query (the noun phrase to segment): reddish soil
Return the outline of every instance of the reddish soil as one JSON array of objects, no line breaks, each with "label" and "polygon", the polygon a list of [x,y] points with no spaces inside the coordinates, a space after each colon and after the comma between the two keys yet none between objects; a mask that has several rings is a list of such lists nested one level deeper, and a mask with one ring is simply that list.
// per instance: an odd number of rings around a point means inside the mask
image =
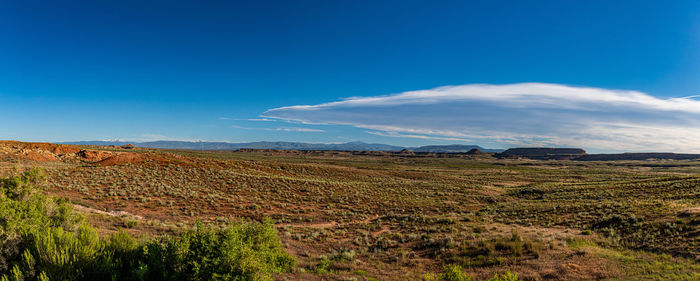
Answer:
[{"label": "reddish soil", "polygon": [[55,154],[51,153],[47,151],[37,150],[21,150],[17,155],[25,159],[41,162],[57,161],[58,159]]},{"label": "reddish soil", "polygon": [[82,150],[76,154],[83,159],[83,160],[91,162],[95,162],[103,160],[109,157],[113,156],[113,153],[105,151],[83,150]]},{"label": "reddish soil", "polygon": [[0,141],[0,146],[6,146],[11,148],[20,150],[23,149],[38,150],[42,150],[50,152],[56,154],[70,154],[79,152],[81,149],[80,147],[73,145],[69,145],[46,143],[36,143],[13,141]]},{"label": "reddish soil", "polygon": [[144,161],[144,157],[138,153],[124,152],[115,152],[96,150],[86,150],[82,149],[78,146],[46,143],[29,143],[14,141],[0,141],[0,154],[4,154],[11,157],[39,162],[50,162],[57,161],[72,162],[79,161],[93,163],[103,166],[108,166],[129,163],[135,163]]},{"label": "reddish soil", "polygon": [[96,164],[103,166],[108,166],[124,164],[129,163],[138,163],[144,161],[144,157],[142,155],[135,153],[121,153],[104,159],[96,162]]}]

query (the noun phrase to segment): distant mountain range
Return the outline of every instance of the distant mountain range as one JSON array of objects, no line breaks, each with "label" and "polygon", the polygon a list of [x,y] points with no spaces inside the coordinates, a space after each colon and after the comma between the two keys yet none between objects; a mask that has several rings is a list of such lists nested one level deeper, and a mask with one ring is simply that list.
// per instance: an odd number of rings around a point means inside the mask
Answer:
[{"label": "distant mountain range", "polygon": [[494,153],[497,158],[522,158],[546,160],[550,159],[584,161],[638,160],[657,159],[672,159],[679,160],[700,159],[700,154],[652,153],[587,154],[584,149],[574,148],[528,147],[513,148],[505,150],[483,148],[477,145],[435,145],[416,147],[405,147],[382,144],[374,144],[362,142],[353,142],[333,144],[290,142],[258,142],[240,143],[193,141],[168,141],[134,142],[116,140],[114,141],[84,141],[64,142],[59,144],[116,146],[131,144],[137,147],[150,148],[200,150],[222,150],[255,149],[302,150],[325,150],[348,151],[393,151],[398,152],[405,149],[418,153],[466,153],[473,149],[477,149],[483,152]]},{"label": "distant mountain range", "polygon": [[483,152],[495,153],[499,153],[505,151],[498,149],[491,149],[483,148],[477,145],[432,145],[428,146],[423,146],[415,148],[408,148],[415,152],[424,152],[447,153],[456,153],[467,152],[473,149],[477,149]]},{"label": "distant mountain range", "polygon": [[132,144],[137,147],[171,149],[206,150],[225,150],[248,149],[269,149],[292,150],[333,150],[356,151],[399,151],[405,149],[411,150],[415,152],[425,152],[448,153],[468,152],[469,150],[476,149],[486,152],[501,152],[504,150],[492,149],[486,149],[476,145],[437,145],[425,146],[414,148],[389,145],[360,142],[353,142],[334,144],[290,142],[260,142],[238,143],[218,142],[196,141],[163,141],[141,142],[115,141],[76,141],[74,142],[64,142],[60,144],[91,145],[97,145],[108,146],[112,145],[119,146],[127,144]]}]

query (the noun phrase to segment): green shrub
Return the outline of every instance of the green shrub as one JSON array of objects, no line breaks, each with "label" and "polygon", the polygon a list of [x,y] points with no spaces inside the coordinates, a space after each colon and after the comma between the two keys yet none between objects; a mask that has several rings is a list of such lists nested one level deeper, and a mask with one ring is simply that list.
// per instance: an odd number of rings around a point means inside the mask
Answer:
[{"label": "green shrub", "polygon": [[422,281],[434,281],[438,280],[435,274],[431,273],[425,273],[422,277]]},{"label": "green shrub", "polygon": [[489,281],[516,281],[520,280],[518,275],[517,273],[513,273],[509,271],[508,271],[502,275],[500,275],[496,274],[495,276],[488,280]]},{"label": "green shrub", "polygon": [[3,242],[0,246],[0,281],[21,280],[59,281],[68,280],[266,280],[272,280],[272,273],[291,272],[296,260],[283,251],[281,242],[272,223],[268,221],[261,223],[248,222],[232,224],[222,229],[216,229],[198,224],[196,229],[184,232],[179,235],[139,242],[122,230],[102,240],[95,230],[83,222],[83,218],[72,212],[72,207],[66,200],[45,196],[36,187],[43,179],[43,173],[37,169],[31,169],[21,174],[0,180],[0,238]]},{"label": "green shrub", "polygon": [[473,280],[472,278],[464,273],[462,267],[458,265],[449,265],[444,268],[444,272],[439,275],[439,280],[444,281],[469,281]]},{"label": "green shrub", "polygon": [[124,221],[124,226],[127,228],[133,228],[137,226],[139,222],[136,220],[132,219],[128,219]]},{"label": "green shrub", "polygon": [[[470,276],[465,274],[462,267],[458,265],[449,265],[444,267],[444,272],[437,275],[430,273],[425,273],[422,278],[423,281],[471,281],[475,280]],[[491,278],[486,281],[520,281],[518,274],[508,271],[501,275],[496,274]]]},{"label": "green shrub", "polygon": [[281,243],[271,222],[267,221],[263,224],[255,223],[247,223],[233,224],[221,230],[216,230],[198,225],[196,230],[188,231],[176,237],[170,237],[162,241],[151,241],[143,249],[143,255],[146,259],[146,264],[150,269],[147,280],[271,280],[270,274],[290,271],[295,263],[295,258],[283,252]]},{"label": "green shrub", "polygon": [[315,272],[318,274],[325,274],[333,272],[329,269],[333,266],[333,261],[324,256],[323,256],[316,267]]}]

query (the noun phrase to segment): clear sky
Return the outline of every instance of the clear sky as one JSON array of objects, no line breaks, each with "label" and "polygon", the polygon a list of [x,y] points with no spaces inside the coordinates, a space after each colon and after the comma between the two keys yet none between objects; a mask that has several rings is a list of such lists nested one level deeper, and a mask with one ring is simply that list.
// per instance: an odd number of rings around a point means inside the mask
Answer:
[{"label": "clear sky", "polygon": [[361,141],[403,145],[462,143],[498,148],[523,145],[579,146],[594,151],[700,151],[700,102],[691,96],[700,94],[700,1],[216,1],[58,1],[0,0],[0,138],[30,141],[59,141],[121,139],[137,141],[164,139],[227,141],[277,141],[334,142]]}]

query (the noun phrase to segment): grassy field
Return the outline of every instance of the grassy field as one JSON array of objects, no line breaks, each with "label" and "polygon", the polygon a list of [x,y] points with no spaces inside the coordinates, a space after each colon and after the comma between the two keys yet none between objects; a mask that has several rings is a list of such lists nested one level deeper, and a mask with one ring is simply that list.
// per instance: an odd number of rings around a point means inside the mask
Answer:
[{"label": "grassy field", "polygon": [[103,237],[121,229],[138,237],[151,237],[182,232],[193,228],[197,221],[218,226],[231,221],[273,219],[285,251],[298,259],[293,272],[275,275],[280,280],[460,280],[457,272],[480,281],[514,272],[523,280],[700,280],[700,161],[631,161],[597,162],[513,160],[486,158],[431,158],[363,156],[345,154],[321,155],[302,155],[280,152],[219,152],[136,150],[144,161],[104,166],[72,161],[32,161],[10,158],[0,159],[0,174],[36,165],[48,172],[47,193],[68,198]]}]

